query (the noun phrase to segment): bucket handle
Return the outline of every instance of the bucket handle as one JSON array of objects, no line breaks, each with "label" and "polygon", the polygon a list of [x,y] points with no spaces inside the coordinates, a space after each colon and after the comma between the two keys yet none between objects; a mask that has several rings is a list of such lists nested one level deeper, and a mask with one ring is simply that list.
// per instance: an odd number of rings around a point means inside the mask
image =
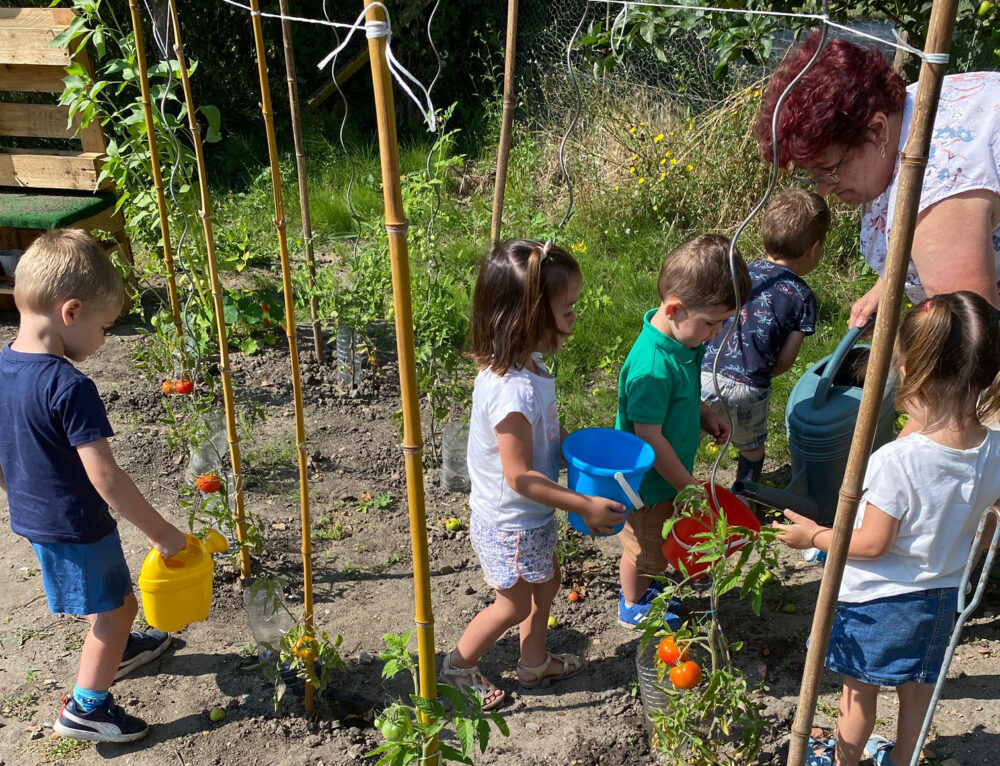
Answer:
[{"label": "bucket handle", "polygon": [[637,493],[634,491],[625,478],[623,472],[619,471],[614,473],[614,478],[624,492],[635,509],[637,510],[643,507],[644,503]]},{"label": "bucket handle", "polygon": [[845,335],[829,359],[817,385],[813,399],[814,407],[822,406],[827,400],[833,379],[839,370],[848,353],[857,341],[874,325],[875,316],[874,313],[863,327],[852,327]]}]

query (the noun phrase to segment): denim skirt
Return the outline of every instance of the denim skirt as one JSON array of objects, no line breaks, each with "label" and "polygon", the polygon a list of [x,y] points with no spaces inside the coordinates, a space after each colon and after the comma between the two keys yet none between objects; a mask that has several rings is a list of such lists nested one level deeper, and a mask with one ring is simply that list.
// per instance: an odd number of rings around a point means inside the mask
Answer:
[{"label": "denim skirt", "polygon": [[838,603],[833,623],[825,665],[828,669],[868,684],[893,687],[908,683],[936,683],[957,614],[958,588],[942,588],[892,596],[861,603]]}]

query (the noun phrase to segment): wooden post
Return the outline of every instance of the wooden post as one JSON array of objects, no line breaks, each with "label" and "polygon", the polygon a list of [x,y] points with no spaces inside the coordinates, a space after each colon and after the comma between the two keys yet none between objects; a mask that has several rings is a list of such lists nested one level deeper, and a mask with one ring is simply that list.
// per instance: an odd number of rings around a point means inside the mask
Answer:
[{"label": "wooden post", "polygon": [[136,46],[137,68],[139,74],[141,94],[147,138],[151,159],[151,169],[156,196],[163,246],[163,255],[167,276],[167,287],[172,316],[181,352],[182,367],[185,363],[183,352],[183,332],[179,302],[177,291],[168,217],[152,107],[140,11],[137,0],[129,0],[134,39]]},{"label": "wooden post", "polygon": [[206,246],[206,258],[214,305],[215,318],[220,357],[219,369],[222,384],[227,434],[235,487],[235,506],[234,513],[237,530],[237,538],[240,545],[239,558],[241,579],[250,575],[250,559],[246,544],[247,538],[242,481],[241,453],[235,413],[235,406],[228,349],[228,340],[222,300],[222,291],[215,254],[210,202],[209,198],[204,154],[183,46],[180,24],[175,0],[168,0],[174,35],[174,50],[178,65],[195,156],[202,209],[198,212],[202,220]]},{"label": "wooden post", "polygon": [[[813,621],[797,711],[792,728],[787,766],[803,766],[808,753],[808,740],[817,699],[840,585],[889,368],[891,361],[903,290],[918,213],[918,207],[942,82],[947,65],[923,62],[909,134],[902,156],[894,221],[889,240],[883,290],[878,309],[872,346],[859,413],[833,528],[833,539],[826,563]],[[957,14],[957,0],[933,0],[925,53],[948,53]]]},{"label": "wooden post", "polygon": [[[368,38],[377,119],[384,204],[392,273],[393,294],[403,418],[403,445],[414,574],[415,616],[417,631],[419,675],[419,692],[422,697],[434,700],[437,696],[433,620],[431,602],[422,458],[423,450],[415,360],[407,235],[408,226],[402,200],[392,83],[385,57],[386,38],[377,36]],[[365,0],[367,23],[385,22],[381,6],[372,6],[373,0]],[[436,753],[436,741],[432,747]]]},{"label": "wooden post", "polygon": [[508,13],[506,39],[502,120],[497,162],[491,228],[491,249],[500,243],[505,190],[509,157],[512,139],[512,128],[515,103],[515,77],[518,0],[508,0]]},{"label": "wooden post", "polygon": [[[297,345],[294,297],[287,241],[286,225],[280,168],[269,85],[263,32],[258,0],[250,0],[251,16],[255,42],[261,98],[261,109],[264,120],[269,153],[274,207],[274,222],[278,240],[285,312],[285,326],[290,358],[300,492],[300,507],[302,534],[304,620],[307,632],[312,635],[313,613],[311,524],[308,483],[308,472],[303,407],[303,398]],[[306,710],[312,712],[315,688],[307,681],[305,703]],[[312,660],[307,660],[308,665],[312,670]]]},{"label": "wooden post", "polygon": [[291,32],[291,22],[286,18],[289,14],[287,0],[279,0],[279,8],[282,18],[281,22],[289,102],[296,161],[302,232],[305,245],[309,288],[311,292],[309,302],[313,333],[314,351],[317,361],[321,363],[325,361],[325,349],[322,332],[318,318],[318,300],[315,294],[315,285],[316,271],[311,223],[308,187],[308,179],[303,138]]}]

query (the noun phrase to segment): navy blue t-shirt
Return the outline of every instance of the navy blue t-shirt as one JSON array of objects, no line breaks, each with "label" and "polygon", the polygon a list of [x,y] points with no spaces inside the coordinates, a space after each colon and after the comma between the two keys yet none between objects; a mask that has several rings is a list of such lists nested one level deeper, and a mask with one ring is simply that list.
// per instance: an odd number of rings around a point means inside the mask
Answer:
[{"label": "navy blue t-shirt", "polygon": [[[814,334],[817,310],[815,295],[805,282],[788,268],[763,258],[747,265],[753,285],[750,296],[738,314],[739,323],[719,361],[718,374],[741,383],[763,389],[769,389],[777,355],[791,333],[797,331],[809,335]],[[730,319],[724,324],[720,333],[707,344],[702,369],[710,373],[722,341],[729,329]]]},{"label": "navy blue t-shirt", "polygon": [[88,478],[76,448],[81,445],[114,435],[104,405],[93,382],[64,358],[48,354],[16,352],[8,346],[0,350],[0,464],[6,483],[13,531],[37,543],[89,543],[100,539],[115,529],[116,523],[106,504]]}]

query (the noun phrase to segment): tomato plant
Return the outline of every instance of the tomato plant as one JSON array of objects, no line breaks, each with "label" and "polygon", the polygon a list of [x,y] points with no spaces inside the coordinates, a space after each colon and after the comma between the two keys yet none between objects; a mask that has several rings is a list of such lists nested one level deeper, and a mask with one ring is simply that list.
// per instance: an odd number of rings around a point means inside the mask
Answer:
[{"label": "tomato plant", "polygon": [[689,653],[686,649],[682,652],[677,645],[674,636],[670,635],[662,639],[658,646],[658,656],[661,662],[668,666],[673,666],[680,662],[686,662],[689,658]]},{"label": "tomato plant", "polygon": [[701,682],[702,678],[701,667],[695,662],[689,660],[671,668],[669,672],[670,681],[678,688],[686,690],[692,688]]}]

